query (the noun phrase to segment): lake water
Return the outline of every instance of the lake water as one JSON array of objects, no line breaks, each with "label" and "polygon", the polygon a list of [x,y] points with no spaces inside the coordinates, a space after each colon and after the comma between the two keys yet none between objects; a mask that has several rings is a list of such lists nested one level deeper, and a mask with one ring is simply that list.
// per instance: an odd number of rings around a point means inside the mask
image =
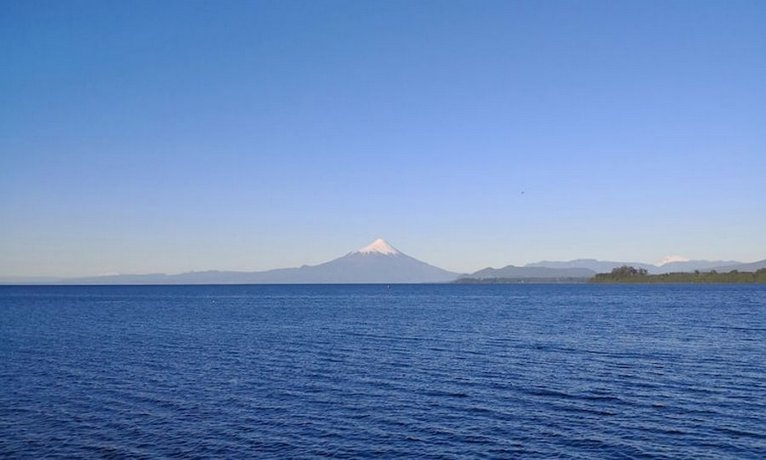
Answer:
[{"label": "lake water", "polygon": [[458,285],[306,286],[0,287],[0,456],[5,457],[234,457],[593,458],[766,458],[766,286]]}]

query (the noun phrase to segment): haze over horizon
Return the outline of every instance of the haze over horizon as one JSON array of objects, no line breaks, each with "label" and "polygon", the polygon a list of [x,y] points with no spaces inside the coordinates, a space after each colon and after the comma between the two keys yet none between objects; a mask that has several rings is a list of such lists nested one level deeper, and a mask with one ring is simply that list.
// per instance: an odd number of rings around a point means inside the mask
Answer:
[{"label": "haze over horizon", "polygon": [[465,273],[491,266],[583,258],[655,263],[665,258],[754,261],[766,258],[766,129],[766,3],[757,1],[713,2],[362,2],[340,1],[234,2],[102,2],[4,1],[0,9],[0,197],[0,276],[81,276],[111,273],[177,273],[195,270],[257,271],[325,262],[382,237],[407,254],[450,271]]}]

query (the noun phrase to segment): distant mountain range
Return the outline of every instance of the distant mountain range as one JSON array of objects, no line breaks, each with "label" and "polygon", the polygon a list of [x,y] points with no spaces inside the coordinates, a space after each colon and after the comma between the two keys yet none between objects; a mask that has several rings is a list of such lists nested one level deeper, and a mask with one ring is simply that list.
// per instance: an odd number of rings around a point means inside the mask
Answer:
[{"label": "distant mountain range", "polygon": [[635,262],[600,261],[593,259],[578,259],[569,261],[545,261],[528,264],[524,267],[569,268],[582,268],[592,270],[598,273],[606,273],[615,268],[625,265],[646,269],[651,274],[657,274],[677,272],[692,272],[696,270],[707,271],[714,269],[717,271],[729,271],[733,269],[738,269],[741,271],[747,271],[746,269],[735,267],[747,265],[755,267],[761,267],[766,266],[766,260],[749,264],[745,264],[735,261],[718,261],[696,260],[675,261],[657,265]]},{"label": "distant mountain range", "polygon": [[728,272],[732,270],[747,271],[755,271],[762,268],[766,268],[766,260],[750,263],[742,263],[734,261],[678,260],[658,265],[636,262],[601,261],[594,259],[577,259],[569,261],[546,261],[531,263],[521,267],[510,265],[499,269],[491,268],[486,268],[471,274],[463,275],[461,279],[489,280],[494,279],[521,280],[561,280],[584,279],[590,278],[598,273],[609,273],[612,269],[626,265],[645,269],[651,274],[660,274],[678,272],[709,271]]},{"label": "distant mountain range", "polygon": [[589,270],[595,273],[603,273],[611,271],[614,268],[624,265],[628,265],[637,268],[644,268],[648,270],[653,265],[637,262],[624,262],[602,261],[594,259],[578,259],[569,261],[544,261],[527,264],[522,268],[540,268],[563,269],[584,269]]},{"label": "distant mountain range", "polygon": [[555,279],[578,278],[590,278],[598,272],[588,268],[574,267],[554,267],[532,266],[518,267],[510,265],[505,267],[497,269],[493,268],[485,268],[469,275],[466,277],[481,279],[501,278],[512,279]]},{"label": "distant mountain range", "polygon": [[734,270],[742,272],[754,272],[758,270],[766,268],[766,259],[750,263],[736,263],[732,265],[715,267],[714,269],[719,272],[728,272]]},{"label": "distant mountain range", "polygon": [[766,259],[750,263],[728,261],[684,260],[678,256],[668,257],[666,263],[655,265],[637,262],[602,261],[593,259],[580,259],[568,261],[543,261],[520,266],[509,265],[501,268],[486,268],[470,274],[459,274],[436,267],[402,253],[382,239],[377,239],[369,245],[340,257],[318,265],[253,272],[231,271],[200,271],[177,274],[146,274],[112,275],[74,278],[18,277],[0,279],[0,283],[9,284],[295,284],[396,283],[438,283],[451,282],[461,279],[488,280],[496,279],[512,280],[559,281],[587,279],[598,273],[608,273],[614,268],[626,265],[645,269],[651,274],[678,272],[709,271],[728,272],[732,270],[753,271],[766,267]]},{"label": "distant mountain range", "polygon": [[[450,282],[457,278],[458,274],[433,266],[402,253],[383,240],[379,238],[367,246],[338,258],[318,265],[254,272],[222,271],[204,271],[173,274],[114,275],[53,280],[47,279],[42,283],[67,284],[309,284],[382,283],[433,283]],[[40,284],[35,279],[29,282]]]}]

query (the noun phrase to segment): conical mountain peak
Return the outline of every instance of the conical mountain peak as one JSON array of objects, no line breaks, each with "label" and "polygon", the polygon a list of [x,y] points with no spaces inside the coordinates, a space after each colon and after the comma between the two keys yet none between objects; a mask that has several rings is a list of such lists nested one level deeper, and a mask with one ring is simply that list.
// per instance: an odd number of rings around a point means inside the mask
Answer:
[{"label": "conical mountain peak", "polygon": [[402,253],[392,246],[383,239],[379,238],[374,241],[368,245],[354,252],[365,254],[373,254],[394,255],[398,255]]}]

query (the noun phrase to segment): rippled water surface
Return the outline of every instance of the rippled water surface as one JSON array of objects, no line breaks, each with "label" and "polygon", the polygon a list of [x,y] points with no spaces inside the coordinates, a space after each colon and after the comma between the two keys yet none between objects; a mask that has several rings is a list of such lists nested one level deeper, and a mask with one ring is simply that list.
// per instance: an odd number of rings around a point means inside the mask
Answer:
[{"label": "rippled water surface", "polygon": [[39,458],[43,456],[343,457],[632,458],[766,458],[766,288],[754,286],[634,286],[542,285],[480,286],[459,285],[375,286],[296,286],[0,287],[0,456]]}]

